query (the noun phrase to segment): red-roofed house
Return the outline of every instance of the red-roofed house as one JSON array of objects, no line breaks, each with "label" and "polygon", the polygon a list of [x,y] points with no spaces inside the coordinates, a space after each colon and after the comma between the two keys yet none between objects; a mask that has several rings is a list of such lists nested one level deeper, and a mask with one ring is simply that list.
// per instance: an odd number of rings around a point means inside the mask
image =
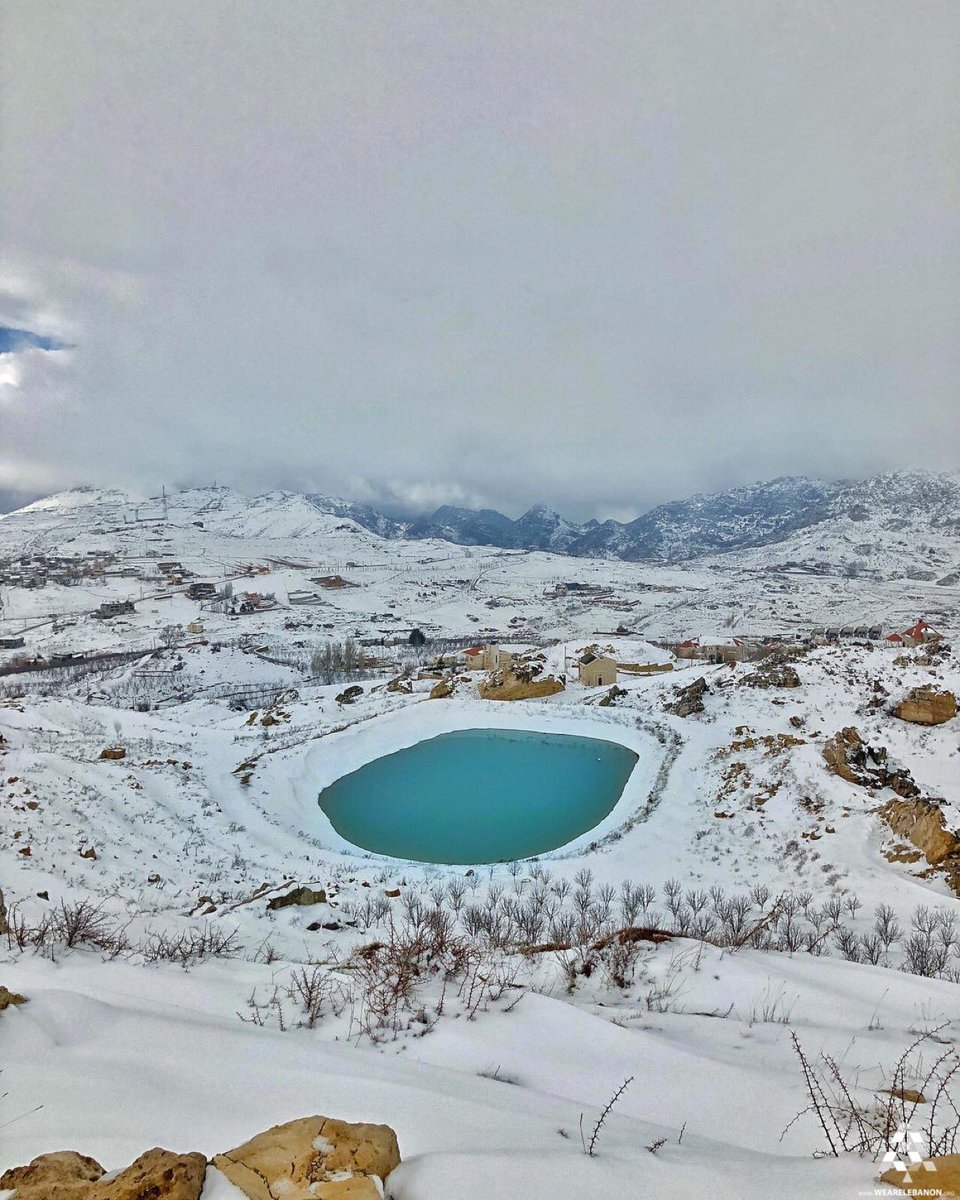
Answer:
[{"label": "red-roofed house", "polygon": [[482,669],[483,664],[484,646],[474,646],[467,648],[464,652],[467,670],[477,670]]},{"label": "red-roofed house", "polygon": [[905,645],[914,646],[934,641],[941,640],[941,635],[931,628],[926,621],[920,618],[914,626],[903,632],[903,640]]}]

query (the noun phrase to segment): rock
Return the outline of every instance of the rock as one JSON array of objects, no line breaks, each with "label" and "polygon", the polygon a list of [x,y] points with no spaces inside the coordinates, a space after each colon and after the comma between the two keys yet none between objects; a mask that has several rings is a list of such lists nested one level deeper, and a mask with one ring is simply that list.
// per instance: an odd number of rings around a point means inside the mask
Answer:
[{"label": "rock", "polygon": [[908,1172],[892,1167],[880,1176],[880,1182],[902,1189],[908,1196],[923,1194],[929,1196],[940,1196],[947,1200],[951,1197],[960,1196],[960,1153],[941,1156],[935,1156],[924,1160],[923,1164],[911,1164]]},{"label": "rock", "polygon": [[486,700],[509,701],[539,698],[559,693],[565,690],[565,682],[551,675],[539,678],[534,678],[508,671],[494,671],[478,685],[479,697]]},{"label": "rock", "polygon": [[599,707],[604,707],[615,706],[618,700],[627,694],[626,689],[621,688],[617,685],[613,685],[599,702]]},{"label": "rock", "polygon": [[894,832],[909,841],[921,851],[929,864],[936,865],[953,855],[960,854],[960,837],[946,828],[946,822],[942,809],[934,801],[925,799],[888,801],[880,810],[880,814]]},{"label": "rock", "polygon": [[103,760],[123,760],[126,756],[126,749],[123,747],[108,747],[101,750],[100,757]]},{"label": "rock", "polygon": [[401,1161],[396,1136],[390,1126],[361,1123],[353,1124],[321,1116],[311,1116],[275,1126],[238,1147],[215,1157],[212,1163],[251,1200],[319,1200],[377,1200],[383,1194],[373,1177],[383,1181]]},{"label": "rock", "polygon": [[20,994],[9,991],[5,986],[0,985],[0,1012],[11,1006],[18,1006],[26,1003],[26,997]]},{"label": "rock", "polygon": [[206,1172],[206,1158],[198,1153],[179,1155],[157,1148],[145,1153],[124,1170],[106,1180],[104,1168],[94,1159],[69,1151],[43,1155],[33,1160],[28,1166],[15,1168],[0,1176],[0,1192],[13,1188],[17,1200],[199,1200]]},{"label": "rock", "polygon": [[389,692],[407,694],[412,693],[413,688],[411,679],[399,676],[390,680],[386,685],[386,690]]},{"label": "rock", "polygon": [[336,696],[336,703],[340,705],[349,704],[354,702],[363,694],[364,690],[362,686],[354,684],[350,686]]},{"label": "rock", "polygon": [[907,1103],[914,1104],[923,1104],[927,1103],[925,1096],[919,1091],[909,1088],[896,1088],[883,1089],[884,1094],[890,1095]]},{"label": "rock", "polygon": [[857,729],[853,727],[845,727],[825,743],[822,754],[829,770],[851,783],[866,787],[877,788],[889,787],[904,799],[919,796],[919,789],[908,770],[893,764],[889,765],[886,747],[872,747],[864,743]]},{"label": "rock", "polygon": [[[179,1155],[156,1147],[140,1156],[134,1163],[108,1182],[94,1185],[90,1192],[90,1200],[185,1200],[198,1200],[203,1187],[207,1165],[205,1156],[198,1153]],[[18,1193],[18,1200],[27,1199]]]},{"label": "rock", "polygon": [[452,679],[442,678],[434,685],[429,694],[431,699],[444,698],[452,696],[455,690],[455,683]]},{"label": "rock", "polygon": [[790,664],[776,657],[771,657],[764,662],[753,672],[744,677],[741,682],[745,686],[757,688],[796,688],[801,686],[801,680],[795,668]]},{"label": "rock", "polygon": [[696,680],[678,691],[674,702],[668,706],[668,711],[676,715],[683,717],[704,711],[703,697],[709,690],[705,677],[700,677]]},{"label": "rock", "polygon": [[[18,1200],[25,1200],[30,1197],[40,1200],[59,1200],[60,1196],[74,1195],[72,1189],[83,1183],[96,1183],[106,1171],[95,1159],[70,1151],[62,1151],[42,1155],[34,1159],[26,1166],[13,1168],[0,1175],[0,1192],[11,1189],[16,1191]],[[77,1195],[83,1194],[78,1190]]]},{"label": "rock", "polygon": [[276,910],[295,905],[304,906],[326,903],[327,897],[325,889],[312,889],[307,886],[300,886],[285,895],[274,897],[268,901],[267,910]]},{"label": "rock", "polygon": [[900,719],[908,722],[926,725],[939,725],[951,719],[957,714],[956,696],[951,692],[921,687],[910,690],[894,709],[893,714]]}]

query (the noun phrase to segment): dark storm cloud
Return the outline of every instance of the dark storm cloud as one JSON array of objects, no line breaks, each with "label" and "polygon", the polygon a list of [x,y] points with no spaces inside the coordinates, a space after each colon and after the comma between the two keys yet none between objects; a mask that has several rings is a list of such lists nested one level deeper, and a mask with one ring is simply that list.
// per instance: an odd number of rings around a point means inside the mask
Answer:
[{"label": "dark storm cloud", "polygon": [[785,472],[850,476],[904,464],[957,466],[958,168],[960,7],[889,0],[660,0],[656,3],[343,3],[164,0],[164,4],[11,0],[0,32],[1,320],[60,336],[77,347],[67,355],[28,355],[0,380],[0,486],[30,491],[86,480],[153,488],[216,478],[248,488],[302,487],[406,504],[493,503],[513,511],[543,497],[576,516],[634,510],[677,495]]}]

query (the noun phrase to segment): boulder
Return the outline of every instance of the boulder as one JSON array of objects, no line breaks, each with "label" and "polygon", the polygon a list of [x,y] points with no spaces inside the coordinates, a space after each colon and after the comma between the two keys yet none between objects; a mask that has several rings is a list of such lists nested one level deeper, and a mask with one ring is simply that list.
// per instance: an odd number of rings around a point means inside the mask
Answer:
[{"label": "boulder", "polygon": [[384,1181],[401,1161],[396,1136],[390,1126],[364,1123],[353,1124],[321,1116],[311,1116],[275,1126],[240,1146],[215,1157],[212,1164],[251,1200],[320,1200],[377,1200],[383,1191],[374,1180]]},{"label": "boulder", "polygon": [[926,1097],[918,1090],[906,1087],[896,1087],[888,1089],[882,1089],[883,1094],[889,1095],[906,1103],[919,1105],[927,1103]]},{"label": "boulder", "polygon": [[442,678],[434,685],[429,694],[431,699],[444,698],[452,696],[455,690],[455,683],[452,679]]},{"label": "boulder", "polygon": [[679,690],[673,703],[668,706],[668,711],[676,715],[683,717],[704,711],[703,697],[709,690],[705,677],[700,677],[694,682]]},{"label": "boulder", "polygon": [[885,747],[872,747],[864,743],[857,729],[853,727],[845,727],[824,744],[822,755],[830,771],[853,784],[876,789],[889,787],[903,798],[908,799],[918,796],[920,790],[908,770],[888,761],[888,754]]},{"label": "boulder", "polygon": [[911,690],[896,706],[893,711],[894,715],[904,721],[926,725],[939,725],[951,719],[957,714],[957,704],[955,695],[949,691],[941,691],[931,688],[920,687]]},{"label": "boulder", "polygon": [[486,700],[509,701],[540,698],[556,694],[565,690],[565,682],[551,675],[535,679],[526,672],[519,674],[509,671],[497,671],[492,673],[478,685],[479,697]]},{"label": "boulder", "polygon": [[79,1185],[94,1183],[105,1174],[105,1170],[96,1160],[73,1151],[62,1151],[42,1155],[32,1160],[28,1165],[10,1169],[0,1176],[0,1192],[10,1189],[15,1190],[19,1200],[58,1200],[62,1197],[85,1194]]},{"label": "boulder", "polygon": [[617,685],[613,685],[599,701],[599,707],[605,707],[616,706],[617,701],[621,698],[627,695],[626,689],[621,688]]},{"label": "boulder", "polygon": [[17,1200],[199,1200],[206,1172],[206,1158],[198,1153],[179,1155],[156,1147],[142,1155],[124,1170],[106,1180],[104,1168],[95,1160],[71,1151],[42,1155],[25,1167],[14,1168],[0,1176],[0,1192],[12,1188]]},{"label": "boulder", "polygon": [[908,1195],[940,1196],[947,1200],[951,1197],[960,1196],[960,1153],[926,1158],[922,1164],[911,1164],[907,1171],[892,1167],[880,1176],[880,1181],[888,1185],[902,1189]]},{"label": "boulder", "polygon": [[101,750],[100,757],[103,760],[123,760],[126,756],[126,749],[123,747],[108,747]]},{"label": "boulder", "polygon": [[9,991],[5,986],[0,985],[0,1012],[11,1006],[18,1006],[26,1003],[26,997],[20,994]]},{"label": "boulder", "polygon": [[[204,1155],[197,1153],[178,1155],[166,1150],[155,1148],[144,1153],[132,1164],[109,1181],[93,1185],[89,1200],[180,1200],[198,1200],[203,1188],[207,1163]],[[27,1199],[18,1193],[18,1200]]]},{"label": "boulder", "polygon": [[267,905],[268,910],[276,910],[291,906],[307,906],[327,902],[327,896],[324,889],[313,889],[307,886],[298,886],[285,895],[271,898]]},{"label": "boulder", "polygon": [[348,687],[334,698],[339,705],[350,704],[356,701],[364,692],[364,688],[360,685],[355,684]]},{"label": "boulder", "polygon": [[796,688],[801,686],[801,680],[795,668],[789,663],[777,658],[770,658],[754,671],[744,677],[741,681],[743,685],[758,688]]},{"label": "boulder", "polygon": [[946,828],[946,822],[942,809],[934,801],[926,799],[888,801],[880,810],[881,816],[895,833],[909,841],[921,851],[929,864],[934,865],[942,863],[951,856],[960,854],[960,837]]},{"label": "boulder", "polygon": [[390,680],[386,685],[387,692],[407,694],[412,693],[412,681],[408,678],[402,676],[398,676]]}]

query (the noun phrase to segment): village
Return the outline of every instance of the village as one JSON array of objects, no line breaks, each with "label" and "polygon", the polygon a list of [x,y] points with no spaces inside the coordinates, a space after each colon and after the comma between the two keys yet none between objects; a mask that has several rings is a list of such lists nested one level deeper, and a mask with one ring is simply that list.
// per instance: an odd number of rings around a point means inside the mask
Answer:
[{"label": "village", "polygon": [[[626,678],[703,663],[755,662],[772,655],[797,654],[818,646],[855,645],[906,649],[940,640],[944,635],[921,617],[894,629],[882,622],[803,625],[801,609],[794,602],[789,623],[780,609],[777,632],[708,634],[700,627],[665,636],[685,619],[709,623],[716,606],[708,581],[674,569],[658,580],[650,569],[620,583],[566,577],[543,587],[534,599],[500,588],[499,571],[514,575],[524,561],[535,571],[548,556],[489,554],[478,567],[475,556],[461,559],[477,573],[450,578],[420,574],[425,562],[384,575],[383,565],[370,560],[371,538],[338,571],[275,552],[264,559],[224,560],[221,547],[172,559],[153,549],[134,557],[117,548],[65,549],[0,557],[0,678],[90,667],[192,645],[234,646],[269,659],[349,637],[364,651],[359,670],[391,672],[415,667],[435,679],[484,673],[494,681],[479,688],[485,698],[522,698],[561,690],[572,680],[587,688],[615,688]],[[503,618],[498,629],[476,614],[478,607]],[[220,568],[219,575],[210,576],[211,558]]]}]

